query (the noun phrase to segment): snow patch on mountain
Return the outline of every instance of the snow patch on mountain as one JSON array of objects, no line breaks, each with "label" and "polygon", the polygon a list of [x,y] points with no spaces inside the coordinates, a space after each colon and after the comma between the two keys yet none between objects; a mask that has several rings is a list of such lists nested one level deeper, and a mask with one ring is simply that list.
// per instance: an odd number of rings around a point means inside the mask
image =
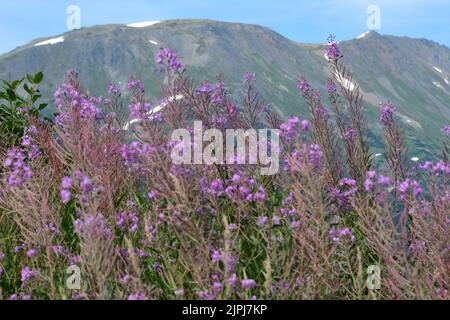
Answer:
[{"label": "snow patch on mountain", "polygon": [[367,31],[363,33],[356,38],[357,39],[361,39],[368,35],[369,33],[370,35],[370,31]]},{"label": "snow patch on mountain", "polygon": [[[164,101],[159,105],[153,108],[153,109],[146,113],[146,116],[149,117],[159,112],[171,102],[180,100],[184,98],[184,96],[180,94],[177,95],[169,98],[165,101]],[[130,120],[132,121],[127,122],[123,128],[123,129],[127,131],[134,123],[138,123],[142,120],[138,118],[134,119]]]},{"label": "snow patch on mountain", "polygon": [[64,42],[64,37],[62,36],[60,37],[54,38],[40,42],[35,44],[35,47],[39,46],[48,45],[53,45],[59,43]]},{"label": "snow patch on mountain", "polygon": [[437,72],[442,73],[442,70],[438,68],[435,66],[433,67]]},{"label": "snow patch on mountain", "polygon": [[142,28],[154,25],[159,23],[162,21],[146,21],[144,22],[143,22],[128,24],[127,27],[138,28]]},{"label": "snow patch on mountain", "polygon": [[443,86],[441,85],[442,84],[436,81],[433,81],[433,84],[437,87],[443,89]]},{"label": "snow patch on mountain", "polygon": [[157,42],[153,40],[149,40],[150,43],[154,45],[158,45],[158,42]]},{"label": "snow patch on mountain", "polygon": [[413,120],[406,116],[400,113],[398,115],[403,122],[411,126],[412,127],[419,129],[422,129],[422,127],[420,123],[414,120]]},{"label": "snow patch on mountain", "polygon": [[355,88],[355,84],[348,79],[344,77],[336,72],[335,75],[337,81],[345,88],[351,91],[353,91]]}]

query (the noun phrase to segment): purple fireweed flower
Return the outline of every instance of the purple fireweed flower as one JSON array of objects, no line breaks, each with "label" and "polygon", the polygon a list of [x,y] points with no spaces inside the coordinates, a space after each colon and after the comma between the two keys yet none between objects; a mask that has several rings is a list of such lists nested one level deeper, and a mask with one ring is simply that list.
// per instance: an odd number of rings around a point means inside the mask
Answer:
[{"label": "purple fireweed flower", "polygon": [[374,179],[376,176],[376,171],[375,171],[371,170],[373,171],[368,171],[366,175],[368,179]]},{"label": "purple fireweed flower", "polygon": [[290,227],[292,228],[290,229],[296,230],[300,228],[301,226],[301,221],[297,220],[293,220],[295,221],[292,221]]},{"label": "purple fireweed flower", "polygon": [[233,186],[229,186],[225,189],[225,193],[230,199],[234,200],[235,198],[235,190]]},{"label": "purple fireweed flower", "polygon": [[158,196],[158,192],[155,190],[151,190],[148,194],[149,199],[154,200],[156,200]]},{"label": "purple fireweed flower", "polygon": [[72,197],[72,193],[68,190],[65,190],[65,189],[61,191],[60,196],[61,194],[61,199],[63,203],[64,204],[65,204],[69,203]]},{"label": "purple fireweed flower", "polygon": [[245,279],[241,281],[242,288],[246,291],[256,287],[256,281],[252,279]]},{"label": "purple fireweed flower", "polygon": [[136,207],[136,204],[134,200],[128,199],[126,205],[128,206],[126,207],[132,208]]},{"label": "purple fireweed flower", "polygon": [[162,272],[164,270],[162,265],[156,262],[152,264],[152,268],[156,271],[158,272]]},{"label": "purple fireweed flower", "polygon": [[61,235],[61,231],[52,223],[49,223],[45,225],[45,227],[46,231],[50,233],[54,233],[55,235],[59,236]]},{"label": "purple fireweed flower", "polygon": [[450,173],[450,163],[445,164],[442,160],[433,165],[432,169],[431,167],[431,171],[435,176],[439,176],[441,172],[442,173],[449,175]]},{"label": "purple fireweed flower", "polygon": [[130,116],[134,118],[142,118],[146,117],[147,113],[151,111],[152,110],[152,106],[151,103],[147,102],[143,103],[137,102],[138,103],[133,103],[129,105],[130,113],[131,111]]},{"label": "purple fireweed flower", "polygon": [[264,188],[262,187],[261,186],[255,194],[254,197],[256,201],[261,202],[265,202],[267,199],[266,193]]},{"label": "purple fireweed flower", "polygon": [[92,236],[108,238],[112,237],[112,231],[110,227],[106,223],[102,214],[98,214],[95,216],[82,214],[80,218],[75,221],[75,230],[82,238],[86,238]]},{"label": "purple fireweed flower", "polygon": [[147,296],[146,298],[145,294],[141,293],[135,293],[133,294],[132,294],[128,296],[128,300],[133,301],[143,300],[147,300]]},{"label": "purple fireweed flower", "polygon": [[239,191],[242,196],[242,197],[246,198],[251,194],[252,190],[246,186],[240,186],[239,189]]},{"label": "purple fireweed flower", "polygon": [[122,150],[122,156],[125,161],[125,165],[129,167],[132,167],[138,164],[139,161],[138,158],[140,150],[139,147],[139,142],[133,141],[129,146],[127,145],[123,145]]},{"label": "purple fireweed flower", "polygon": [[330,230],[329,234],[333,242],[339,242],[343,239],[346,238],[350,240],[352,242],[354,242],[355,238],[355,237],[352,232],[349,228],[345,228],[338,230],[334,227]]},{"label": "purple fireweed flower", "polygon": [[322,154],[321,150],[320,145],[316,144],[314,144],[310,146],[309,157],[310,164],[315,168],[317,169],[320,168],[322,159]]},{"label": "purple fireweed flower", "polygon": [[126,274],[123,278],[122,276],[121,282],[125,284],[127,284],[131,283],[132,279],[132,277],[130,275]]},{"label": "purple fireweed flower", "polygon": [[418,165],[419,169],[423,169],[421,170],[426,171],[430,169],[431,167],[432,169],[433,163],[430,161],[426,161],[425,163],[421,164]]},{"label": "purple fireweed flower", "polygon": [[237,173],[233,175],[232,180],[233,183],[238,183],[242,177],[242,173]]},{"label": "purple fireweed flower", "polygon": [[29,180],[33,175],[31,169],[26,162],[26,158],[25,154],[23,150],[17,147],[12,147],[14,148],[9,149],[7,153],[7,157],[5,161],[4,160],[4,165],[7,169],[9,173],[7,180],[8,185],[12,187],[19,187]]},{"label": "purple fireweed flower", "polygon": [[416,197],[423,194],[424,190],[421,187],[419,182],[415,180],[414,179],[413,183],[412,183],[414,188],[413,189],[413,195]]},{"label": "purple fireweed flower", "polygon": [[199,297],[205,300],[214,300],[215,298],[216,297],[209,292],[207,291],[201,291],[197,293]]},{"label": "purple fireweed flower", "polygon": [[37,271],[31,269],[27,266],[23,268],[21,272],[21,280],[23,284],[23,285],[30,280],[34,279],[37,277],[38,273]]},{"label": "purple fireweed flower", "polygon": [[213,194],[219,196],[223,194],[224,189],[222,180],[220,178],[211,182],[210,189],[209,189],[211,194]]},{"label": "purple fireweed flower", "polygon": [[4,253],[0,252],[0,261],[4,261],[6,259],[6,255]]},{"label": "purple fireweed flower", "polygon": [[222,284],[219,282],[214,282],[213,284],[213,288],[215,293],[218,294],[222,292]]},{"label": "purple fireweed flower", "polygon": [[410,185],[410,179],[406,179],[404,182],[400,183],[400,185],[398,187],[398,191],[401,193],[405,193],[409,191]]},{"label": "purple fireweed flower", "polygon": [[280,127],[281,133],[280,131],[280,136],[287,139],[292,140],[296,137],[297,131],[297,127],[300,122],[300,118],[298,117],[291,117],[293,118],[289,118],[287,122],[281,124]]},{"label": "purple fireweed flower", "polygon": [[127,87],[129,91],[135,91],[141,94],[145,92],[144,87],[141,81],[139,80],[134,79],[130,79],[128,82]]},{"label": "purple fireweed flower", "polygon": [[340,206],[343,206],[349,204],[350,200],[351,197],[358,191],[357,184],[356,180],[348,178],[344,178],[339,181],[339,187],[341,188],[335,188],[331,189],[331,194],[337,199]]},{"label": "purple fireweed flower", "polygon": [[37,256],[39,251],[36,249],[31,249],[27,251],[26,256],[30,258],[36,257]]},{"label": "purple fireweed flower", "polygon": [[[215,86],[214,90],[212,94],[211,100],[213,104],[217,104],[220,105],[224,103],[226,94],[225,85],[223,81],[219,81]],[[219,117],[215,122],[220,123],[218,124],[225,122],[227,119],[223,117]]]},{"label": "purple fireweed flower", "polygon": [[120,212],[117,218],[117,225],[119,229],[123,231],[125,228],[127,221],[127,219],[126,214]]},{"label": "purple fireweed flower", "polygon": [[328,94],[331,95],[335,94],[337,92],[337,88],[335,83],[333,81],[329,81],[327,84],[326,89]]},{"label": "purple fireweed flower", "polygon": [[365,180],[364,185],[365,190],[370,193],[375,191],[373,190],[375,190],[373,180],[368,178],[368,179]]},{"label": "purple fireweed flower", "polygon": [[244,78],[245,82],[250,83],[248,84],[252,83],[256,81],[256,73],[252,72],[246,72],[246,75],[245,73]]},{"label": "purple fireweed flower", "polygon": [[297,172],[302,170],[305,166],[309,166],[316,170],[320,169],[322,161],[322,152],[320,146],[316,144],[309,145],[303,144],[300,149],[296,149],[291,153],[291,157],[286,158],[285,163],[285,170],[290,170],[293,174]]},{"label": "purple fireweed flower", "polygon": [[396,107],[391,103],[389,102],[385,102],[387,103],[381,103],[380,106],[380,122],[381,122],[383,126],[387,126],[393,123],[393,117],[396,111]]},{"label": "purple fireweed flower", "polygon": [[339,235],[342,237],[346,237],[351,238],[349,239],[353,242],[355,239],[355,238],[352,232],[349,228],[345,228],[340,230]]},{"label": "purple fireweed flower", "polygon": [[302,120],[301,123],[301,128],[302,132],[307,132],[309,130],[310,126],[310,125],[309,121],[305,119],[306,120]]},{"label": "purple fireweed flower", "polygon": [[267,221],[268,221],[268,217],[266,216],[260,216],[259,218],[258,216],[258,220],[257,222],[258,226],[263,227],[264,227]]},{"label": "purple fireweed flower", "polygon": [[364,183],[365,190],[368,192],[374,192],[375,188],[373,180],[376,176],[376,171],[368,171],[366,175],[366,179]]},{"label": "purple fireweed flower", "polygon": [[72,297],[72,300],[85,300],[86,297],[84,293],[81,292],[76,294]]},{"label": "purple fireweed flower", "polygon": [[206,82],[202,84],[197,88],[197,92],[203,94],[208,94],[212,92],[213,91],[211,83],[207,82]]},{"label": "purple fireweed flower", "polygon": [[305,95],[311,90],[311,86],[310,85],[303,77],[301,80],[300,79],[297,86],[300,91],[303,95]]},{"label": "purple fireweed flower", "polygon": [[311,96],[313,100],[318,101],[320,101],[321,97],[321,94],[319,90],[315,90],[314,92],[313,90],[312,96]]},{"label": "purple fireweed flower", "polygon": [[184,66],[178,58],[177,54],[170,49],[168,48],[164,48],[158,53],[156,62],[161,65],[167,64],[167,66],[169,70],[175,72],[184,70]]},{"label": "purple fireweed flower", "polygon": [[81,259],[82,258],[78,255],[73,255],[75,256],[71,256],[70,259],[70,263],[75,265],[80,263]]},{"label": "purple fireweed flower", "polygon": [[93,186],[92,181],[89,177],[85,176],[81,179],[80,186],[84,193],[88,193],[93,191]]},{"label": "purple fireweed flower", "polygon": [[274,225],[280,225],[281,223],[281,218],[279,216],[275,215],[272,217],[272,221]]},{"label": "purple fireweed flower", "polygon": [[233,223],[229,224],[229,229],[232,230],[236,230],[238,228],[237,224]]},{"label": "purple fireweed flower", "polygon": [[67,252],[67,248],[66,250],[63,246],[59,245],[52,245],[52,247],[51,248],[53,253],[58,254],[66,254]]},{"label": "purple fireweed flower", "polygon": [[38,132],[37,128],[35,127],[37,126],[32,125],[24,129],[25,136],[26,135],[36,135]]},{"label": "purple fireweed flower", "polygon": [[339,183],[340,186],[344,186],[347,185],[351,187],[356,187],[357,185],[357,181],[353,179],[349,178],[344,178],[340,180]]},{"label": "purple fireweed flower", "polygon": [[64,177],[62,181],[62,189],[71,189],[73,186],[73,179],[69,177]]},{"label": "purple fireweed flower", "polygon": [[214,250],[212,253],[212,261],[216,263],[217,262],[219,262],[223,260],[223,257],[220,251]]},{"label": "purple fireweed flower", "polygon": [[111,95],[120,96],[121,94],[121,89],[119,85],[112,83],[114,84],[110,84],[108,90],[108,94]]},{"label": "purple fireweed flower", "polygon": [[32,142],[31,138],[27,135],[26,135],[22,137],[22,141],[21,144],[23,147],[27,147],[31,146]]},{"label": "purple fireweed flower", "polygon": [[227,280],[229,284],[233,287],[236,287],[238,284],[239,280],[236,274],[232,274],[232,276]]},{"label": "purple fireweed flower", "polygon": [[342,56],[342,55],[339,48],[334,36],[332,35],[330,35],[328,39],[328,45],[326,51],[326,55],[329,60],[338,60],[343,57]]},{"label": "purple fireweed flower", "polygon": [[380,175],[378,178],[378,184],[382,186],[390,186],[392,181],[391,182],[391,178],[386,176]]},{"label": "purple fireweed flower", "polygon": [[344,134],[344,138],[347,140],[350,140],[357,136],[357,132],[354,128],[350,128],[346,130]]},{"label": "purple fireweed flower", "polygon": [[441,130],[443,133],[449,136],[450,136],[450,125],[445,125]]}]

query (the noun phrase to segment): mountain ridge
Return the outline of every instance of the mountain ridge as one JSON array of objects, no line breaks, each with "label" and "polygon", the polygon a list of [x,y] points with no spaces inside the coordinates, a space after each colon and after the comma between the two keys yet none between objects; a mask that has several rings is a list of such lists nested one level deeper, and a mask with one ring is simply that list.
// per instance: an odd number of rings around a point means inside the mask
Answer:
[{"label": "mountain ridge", "polygon": [[[295,88],[298,77],[305,76],[314,87],[324,88],[328,78],[327,62],[324,56],[325,44],[306,44],[293,41],[266,27],[251,24],[206,20],[177,19],[158,22],[146,27],[136,28],[121,24],[111,24],[73,30],[57,36],[36,39],[8,53],[0,55],[0,78],[20,77],[27,73],[44,71],[47,80],[42,89],[45,95],[51,97],[58,84],[64,79],[67,69],[76,68],[79,72],[82,80],[93,95],[105,95],[108,83],[120,81],[124,85],[130,76],[141,77],[153,99],[159,95],[159,84],[163,79],[155,66],[154,58],[161,46],[174,48],[188,67],[188,72],[199,81],[213,80],[217,74],[224,73],[227,85],[233,91],[238,90],[245,72],[255,70],[263,98],[275,107],[283,117],[300,113],[306,116],[306,107]],[[444,45],[425,39],[384,35],[371,31],[363,37],[340,42],[344,62],[349,66],[364,95],[371,133],[372,144],[376,151],[381,145],[381,128],[378,123],[378,102],[389,100],[398,105],[400,119],[405,128],[414,156],[435,154],[439,148],[438,137],[442,126],[450,121],[450,49]],[[55,44],[44,44],[53,40]]]}]

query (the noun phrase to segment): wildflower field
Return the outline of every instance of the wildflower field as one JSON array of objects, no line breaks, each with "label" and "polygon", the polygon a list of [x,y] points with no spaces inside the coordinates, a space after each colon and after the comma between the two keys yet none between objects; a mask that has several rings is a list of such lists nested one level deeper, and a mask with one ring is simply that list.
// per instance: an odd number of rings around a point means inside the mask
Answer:
[{"label": "wildflower field", "polygon": [[[442,128],[442,156],[440,161],[410,162],[402,127],[397,122],[395,106],[388,101],[379,103],[379,119],[384,129],[385,161],[375,167],[367,136],[368,132],[363,100],[358,85],[349,88],[344,80],[352,81],[351,73],[341,62],[342,53],[331,37],[326,51],[331,78],[322,93],[299,75],[299,99],[306,99],[309,112],[284,120],[261,99],[257,89],[257,75],[249,71],[243,76],[241,100],[236,100],[227,90],[225,79],[219,75],[216,83],[201,83],[186,76],[185,67],[173,50],[162,48],[155,62],[166,77],[161,86],[161,97],[148,97],[141,81],[131,77],[126,89],[111,83],[106,99],[90,96],[74,71],[70,71],[66,82],[60,85],[53,98],[58,110],[52,119],[40,115],[47,105],[40,103],[39,83],[45,80],[42,73],[3,85],[0,97],[0,299],[26,300],[31,299],[296,299],[449,299],[450,169],[448,156],[450,126]],[[261,164],[239,163],[230,160],[208,164],[174,164],[171,155],[179,143],[171,138],[172,131],[182,128],[193,131],[193,120],[201,121],[205,129],[279,129],[280,144],[269,149],[280,157],[279,171],[272,175],[261,175]]]}]

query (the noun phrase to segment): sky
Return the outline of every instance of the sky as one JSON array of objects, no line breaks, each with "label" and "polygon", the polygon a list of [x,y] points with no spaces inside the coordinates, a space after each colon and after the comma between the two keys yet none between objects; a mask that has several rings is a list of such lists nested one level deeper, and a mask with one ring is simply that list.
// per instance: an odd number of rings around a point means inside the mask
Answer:
[{"label": "sky", "polygon": [[59,35],[68,31],[67,20],[71,17],[67,12],[68,6],[75,5],[80,9],[80,19],[81,27],[112,23],[121,23],[126,24],[154,20],[181,19],[208,19],[256,24],[268,27],[293,40],[305,43],[324,43],[328,35],[333,34],[340,40],[352,39],[369,29],[373,29],[382,34],[386,34],[430,39],[450,47],[450,0],[235,0],[38,0],[24,0],[14,1],[0,0],[0,55],[37,38]]}]

